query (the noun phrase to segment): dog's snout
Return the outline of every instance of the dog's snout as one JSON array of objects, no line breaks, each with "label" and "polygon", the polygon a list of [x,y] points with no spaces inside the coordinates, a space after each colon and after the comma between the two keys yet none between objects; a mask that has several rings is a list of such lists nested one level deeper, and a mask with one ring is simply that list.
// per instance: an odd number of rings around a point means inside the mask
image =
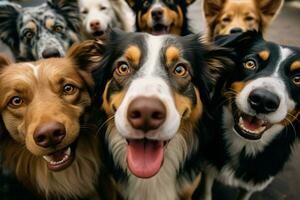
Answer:
[{"label": "dog's snout", "polygon": [[56,48],[48,48],[46,49],[42,52],[43,59],[44,58],[59,57],[61,57],[61,55],[58,49]]},{"label": "dog's snout", "polygon": [[66,134],[65,128],[63,124],[56,122],[50,122],[52,123],[47,123],[40,126],[36,129],[33,136],[35,143],[39,146],[46,148],[51,146],[55,146],[61,143],[64,138]]},{"label": "dog's snout", "polygon": [[154,20],[157,21],[161,20],[163,16],[163,10],[160,8],[156,8],[152,10],[151,15]]},{"label": "dog's snout", "polygon": [[230,31],[231,34],[238,33],[239,33],[243,32],[242,28],[238,27],[234,27],[236,28],[232,28]]},{"label": "dog's snout", "polygon": [[166,118],[166,109],[164,105],[160,100],[156,98],[142,97],[138,97],[131,102],[128,108],[127,118],[132,127],[136,129],[141,130],[145,133],[151,130],[154,130],[160,127],[164,122]]},{"label": "dog's snout", "polygon": [[90,27],[93,31],[97,31],[101,29],[101,25],[99,20],[94,20],[90,22]]},{"label": "dog's snout", "polygon": [[248,98],[248,102],[253,110],[255,110],[257,113],[266,114],[273,112],[275,112],[278,108],[280,104],[280,98],[275,94],[267,90],[263,89],[254,89],[250,94]]}]

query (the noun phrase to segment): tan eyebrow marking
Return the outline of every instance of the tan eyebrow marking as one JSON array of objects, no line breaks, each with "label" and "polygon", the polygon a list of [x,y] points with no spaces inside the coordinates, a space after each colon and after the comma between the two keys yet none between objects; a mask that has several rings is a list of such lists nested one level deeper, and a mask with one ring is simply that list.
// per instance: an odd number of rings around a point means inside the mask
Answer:
[{"label": "tan eyebrow marking", "polygon": [[177,47],[171,46],[172,47],[168,47],[165,54],[166,60],[166,64],[169,65],[174,61],[177,60],[179,60],[180,56],[180,51]]},{"label": "tan eyebrow marking", "polygon": [[295,70],[300,69],[300,60],[293,62],[290,68],[290,71],[294,71]]},{"label": "tan eyebrow marking", "polygon": [[126,50],[124,54],[124,57],[132,62],[133,64],[138,65],[140,62],[141,54],[141,50],[136,46],[129,46]]},{"label": "tan eyebrow marking", "polygon": [[271,53],[267,50],[262,50],[264,51],[259,52],[259,54],[258,54],[261,59],[265,61],[269,58],[270,54]]}]

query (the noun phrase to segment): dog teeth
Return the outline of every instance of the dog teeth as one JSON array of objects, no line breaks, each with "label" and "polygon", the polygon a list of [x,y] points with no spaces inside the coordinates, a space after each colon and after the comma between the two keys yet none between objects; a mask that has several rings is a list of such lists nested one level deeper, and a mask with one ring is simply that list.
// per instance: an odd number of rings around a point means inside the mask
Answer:
[{"label": "dog teeth", "polygon": [[[262,126],[255,130],[251,130],[247,129],[244,125],[244,122],[242,117],[240,117],[239,120],[239,126],[246,131],[250,133],[257,134],[259,134],[266,130],[266,126]],[[264,121],[262,124],[263,124],[266,122]]]},{"label": "dog teeth", "polygon": [[50,156],[43,156],[43,157],[47,162],[51,162],[52,160]]},{"label": "dog teeth", "polygon": [[43,156],[43,157],[46,161],[52,165],[57,165],[62,163],[69,159],[69,158],[71,154],[71,149],[69,146],[68,149],[63,153],[65,154],[62,160],[58,161],[54,161],[52,156],[51,155],[49,156]]},{"label": "dog teeth", "polygon": [[71,154],[71,148],[69,146],[65,153],[66,155],[70,156]]}]

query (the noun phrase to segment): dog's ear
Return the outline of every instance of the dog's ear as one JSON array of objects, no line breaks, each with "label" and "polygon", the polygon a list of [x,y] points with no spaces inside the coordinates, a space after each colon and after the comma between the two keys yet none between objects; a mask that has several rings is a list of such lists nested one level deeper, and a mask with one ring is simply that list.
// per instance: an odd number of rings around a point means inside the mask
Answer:
[{"label": "dog's ear", "polygon": [[9,65],[13,62],[9,59],[9,57],[3,54],[0,54],[0,70],[4,67]]},{"label": "dog's ear", "polygon": [[69,28],[70,27],[73,31],[78,32],[80,31],[81,24],[79,8],[77,0],[48,0],[48,2],[47,2],[50,7],[63,16],[67,22]]},{"label": "dog's ear", "polygon": [[261,15],[262,19],[261,28],[264,32],[264,30],[270,23],[275,17],[279,12],[283,4],[284,0],[256,0],[256,3],[258,7],[261,12],[262,16]]},{"label": "dog's ear", "polygon": [[1,40],[11,48],[14,52],[18,52],[19,50],[19,40],[17,26],[17,18],[19,17],[22,7],[17,4],[5,2],[1,2],[3,3],[0,3],[0,36]]},{"label": "dog's ear", "polygon": [[206,19],[208,22],[209,23],[214,20],[214,19],[220,12],[223,7],[224,4],[226,0],[204,0],[203,4],[203,8],[205,15]]}]

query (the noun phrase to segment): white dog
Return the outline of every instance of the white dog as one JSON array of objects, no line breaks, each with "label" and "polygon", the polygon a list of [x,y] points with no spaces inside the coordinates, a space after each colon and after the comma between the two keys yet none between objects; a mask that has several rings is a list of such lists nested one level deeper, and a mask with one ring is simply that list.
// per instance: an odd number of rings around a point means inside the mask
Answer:
[{"label": "white dog", "polygon": [[82,18],[83,27],[83,31],[89,38],[96,37],[102,38],[105,32],[108,27],[117,27],[125,31],[130,32],[134,31],[134,25],[135,19],[134,15],[131,10],[127,4],[124,0],[79,0],[79,6]]}]

